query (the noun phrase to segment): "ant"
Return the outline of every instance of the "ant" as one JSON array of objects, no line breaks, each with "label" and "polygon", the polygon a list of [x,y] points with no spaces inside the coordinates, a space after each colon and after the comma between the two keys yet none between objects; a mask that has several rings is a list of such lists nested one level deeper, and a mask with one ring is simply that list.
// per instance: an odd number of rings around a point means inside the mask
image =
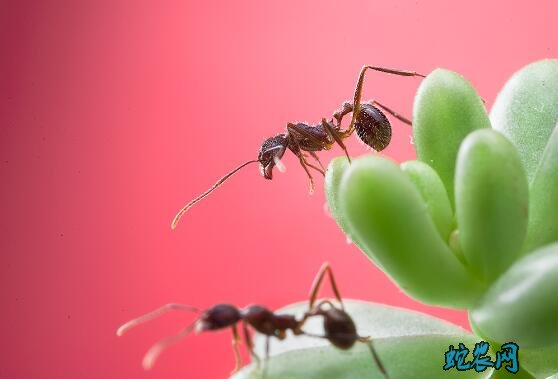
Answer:
[{"label": "ant", "polygon": [[[324,263],[318,272],[311,287],[308,308],[301,318],[287,314],[277,314],[260,305],[250,305],[241,309],[229,304],[219,304],[203,311],[193,307],[179,304],[168,304],[153,311],[130,321],[121,326],[117,331],[117,335],[121,336],[131,329],[172,310],[179,310],[195,312],[200,316],[192,323],[184,328],[175,335],[162,339],[150,348],[143,359],[143,367],[147,370],[151,368],[160,354],[169,346],[179,341],[193,331],[197,333],[231,328],[233,337],[232,344],[235,357],[235,365],[233,373],[239,370],[241,363],[241,358],[239,350],[240,337],[237,325],[242,321],[242,329],[245,342],[250,353],[259,366],[260,359],[254,350],[254,345],[250,334],[249,327],[266,336],[265,351],[265,363],[268,361],[271,336],[280,340],[286,339],[286,333],[289,329],[295,336],[304,335],[326,339],[337,348],[345,350],[350,349],[357,342],[366,343],[378,368],[385,378],[389,378],[384,366],[372,343],[371,338],[358,335],[354,321],[346,311],[333,275],[332,269],[328,263]],[[329,276],[330,284],[340,307],[336,307],[330,300],[323,300],[315,303],[325,275]],[[308,319],[317,316],[322,316],[325,335],[318,335],[307,333],[302,328]],[[266,378],[266,364],[263,371]]]},{"label": "ant", "polygon": [[[364,66],[360,72],[352,102],[347,101],[343,103],[341,108],[335,112],[330,120],[322,119],[320,123],[313,125],[301,122],[287,124],[286,131],[265,140],[261,146],[257,159],[245,162],[222,177],[206,191],[186,204],[177,214],[171,223],[171,228],[175,229],[180,219],[187,210],[211,193],[230,177],[246,166],[255,163],[260,163],[260,174],[266,179],[271,180],[273,176],[273,168],[277,167],[283,173],[285,169],[281,160],[287,148],[297,156],[310,181],[310,194],[314,192],[314,181],[309,169],[313,169],[325,176],[325,168],[317,156],[316,151],[330,150],[336,142],[343,150],[349,161],[351,160],[343,140],[347,138],[355,131],[362,142],[378,152],[383,150],[389,145],[392,133],[390,123],[382,110],[406,124],[411,125],[411,121],[382,104],[374,100],[361,104],[361,94],[365,73],[368,69],[396,75],[425,77],[425,75],[412,71],[407,71],[374,66]],[[341,124],[343,117],[352,111],[352,116],[349,126],[343,131]],[[319,168],[308,161],[308,157],[307,153],[317,161]]]}]

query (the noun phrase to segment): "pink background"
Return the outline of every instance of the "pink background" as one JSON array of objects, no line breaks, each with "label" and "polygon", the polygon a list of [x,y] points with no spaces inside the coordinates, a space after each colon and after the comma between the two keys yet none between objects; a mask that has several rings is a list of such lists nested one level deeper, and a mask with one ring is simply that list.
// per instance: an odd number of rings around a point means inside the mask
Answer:
[{"label": "pink background", "polygon": [[[192,210],[175,232],[168,227],[176,210],[238,163],[255,158],[262,139],[283,130],[286,122],[296,120],[316,121],[329,116],[344,100],[350,98],[359,68],[365,63],[425,71],[441,66],[456,70],[470,79],[490,106],[499,88],[510,74],[531,60],[558,56],[556,26],[557,2],[552,0],[535,3],[507,2],[499,7],[488,1],[445,2],[411,1],[255,1],[147,2],[1,1],[0,6],[0,224],[1,378],[222,378],[234,367],[229,332],[192,336],[163,355],[152,372],[144,373],[140,366],[142,355],[154,340],[174,332],[193,317],[188,314],[171,314],[118,340],[114,330],[126,320],[172,300],[202,307],[225,301],[240,305],[257,302],[273,307],[304,299],[314,274],[324,260],[332,262],[343,295],[416,309],[466,326],[465,313],[420,305],[406,297],[345,238],[331,219],[324,215],[323,180],[318,178],[317,194],[309,197],[306,176],[290,154],[284,158],[289,171],[269,182],[260,177],[255,166],[240,173],[216,194]],[[375,75],[366,82],[366,98],[374,97],[409,116],[418,79]],[[409,128],[395,121],[393,143],[385,152],[399,161],[414,158]],[[348,145],[353,156],[366,152],[354,139]],[[326,162],[341,150],[321,155]]]}]

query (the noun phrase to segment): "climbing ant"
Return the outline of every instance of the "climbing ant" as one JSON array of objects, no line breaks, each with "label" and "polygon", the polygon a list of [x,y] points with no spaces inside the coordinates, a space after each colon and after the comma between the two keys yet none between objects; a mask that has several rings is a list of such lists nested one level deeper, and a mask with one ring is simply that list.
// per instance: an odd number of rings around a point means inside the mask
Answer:
[{"label": "climbing ant", "polygon": [[[366,343],[378,368],[386,379],[388,375],[372,343],[371,338],[358,335],[354,321],[346,311],[329,263],[324,263],[317,274],[311,288],[308,309],[300,318],[287,314],[276,314],[270,310],[260,305],[251,305],[241,309],[229,304],[218,304],[204,311],[189,306],[178,304],[168,304],[149,313],[127,322],[117,330],[117,335],[121,336],[131,329],[172,310],[181,310],[195,312],[200,316],[191,324],[182,329],[178,334],[162,339],[150,348],[143,359],[143,366],[146,370],[151,368],[160,354],[169,346],[179,341],[193,331],[196,333],[231,328],[233,336],[232,344],[235,357],[235,366],[233,373],[240,369],[241,361],[239,349],[240,336],[238,330],[238,325],[241,321],[245,343],[250,353],[259,366],[261,360],[255,352],[249,327],[266,336],[265,353],[265,363],[269,357],[270,338],[274,337],[280,340],[286,339],[286,333],[289,329],[295,336],[304,335],[326,339],[337,348],[345,350],[349,349],[357,342]],[[315,303],[324,278],[327,273],[329,281],[340,307],[336,307],[330,300],[323,300]],[[302,329],[307,319],[321,315],[323,322],[324,335],[316,335],[307,333]],[[266,374],[264,365],[264,378]]]},{"label": "climbing ant", "polygon": [[[211,187],[206,191],[186,204],[177,214],[172,222],[171,227],[175,229],[180,219],[187,210],[211,193],[230,177],[246,166],[253,163],[260,163],[260,174],[265,178],[271,180],[273,175],[273,170],[275,166],[281,171],[285,171],[281,159],[287,148],[298,157],[300,163],[310,180],[310,194],[314,189],[314,181],[309,169],[310,167],[325,176],[325,168],[317,156],[316,151],[330,150],[336,142],[344,151],[350,163],[350,157],[343,141],[347,138],[356,130],[358,138],[364,143],[377,151],[381,151],[389,145],[392,135],[390,122],[380,108],[397,119],[411,126],[411,121],[378,102],[374,100],[366,103],[361,103],[361,94],[365,73],[368,69],[396,75],[425,77],[425,75],[412,71],[399,70],[373,66],[364,66],[360,72],[352,102],[345,102],[340,109],[335,112],[330,120],[323,118],[319,124],[313,125],[300,122],[287,124],[286,131],[265,140],[261,146],[257,160],[250,160],[237,167],[222,177]],[[344,116],[352,112],[351,122],[347,129],[343,130],[341,126],[341,122]],[[320,168],[308,162],[306,152],[316,160]]]}]

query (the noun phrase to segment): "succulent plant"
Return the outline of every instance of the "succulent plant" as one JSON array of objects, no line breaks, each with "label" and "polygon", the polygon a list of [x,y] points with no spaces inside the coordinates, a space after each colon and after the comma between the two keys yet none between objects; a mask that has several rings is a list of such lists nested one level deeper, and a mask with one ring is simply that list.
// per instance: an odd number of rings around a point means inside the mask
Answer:
[{"label": "succulent plant", "polygon": [[[344,157],[334,159],[329,166],[326,178],[326,193],[329,208],[342,231],[409,296],[423,303],[467,310],[474,334],[426,315],[370,303],[349,301],[347,307],[362,334],[372,336],[391,378],[487,377],[546,378],[558,373],[558,127],[558,60],[543,60],[529,65],[514,74],[498,95],[489,115],[474,88],[460,74],[444,69],[436,69],[423,80],[416,94],[413,112],[413,132],[418,160],[398,164],[384,157],[365,155],[349,164]],[[267,378],[382,378],[364,346],[341,352],[322,340],[297,337],[275,343],[268,364]],[[471,348],[479,340],[490,341],[492,357],[501,344],[513,341],[519,346],[520,371],[512,376],[503,369],[486,372],[442,370],[444,351],[461,341]],[[261,377],[261,369],[252,363],[235,375],[235,379]],[[304,303],[285,308],[288,312],[304,311]],[[308,324],[309,331],[319,333],[319,325]],[[260,353],[262,341],[256,341]]]}]

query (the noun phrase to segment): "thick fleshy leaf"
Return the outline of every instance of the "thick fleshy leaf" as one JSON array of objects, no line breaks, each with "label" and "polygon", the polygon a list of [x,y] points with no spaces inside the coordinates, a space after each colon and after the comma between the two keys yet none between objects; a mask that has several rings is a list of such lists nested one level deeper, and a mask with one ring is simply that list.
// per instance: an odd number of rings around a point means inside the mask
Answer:
[{"label": "thick fleshy leaf", "polygon": [[536,248],[553,242],[558,241],[558,219],[557,215],[558,207],[558,127],[555,127],[547,144],[531,185],[530,195],[529,226],[526,247],[526,251],[530,251]]},{"label": "thick fleshy leaf", "polygon": [[558,308],[558,242],[541,248],[517,261],[490,287],[477,306],[470,311],[470,320],[476,332],[481,336],[502,343],[512,341],[524,348],[532,348],[549,347],[558,345],[558,324],[557,320]]},{"label": "thick fleshy leaf", "polygon": [[346,157],[335,157],[330,163],[326,171],[326,175],[324,181],[324,185],[328,209],[330,213],[334,218],[344,233],[350,238],[350,231],[347,225],[347,222],[345,217],[341,211],[338,201],[338,190],[342,177],[346,170],[350,165]]},{"label": "thick fleshy leaf", "polygon": [[534,177],[548,139],[558,120],[558,59],[539,61],[528,65],[515,73],[505,85],[497,97],[490,113],[490,118],[493,128],[503,133],[517,147],[528,176],[530,183]]},{"label": "thick fleshy leaf", "polygon": [[437,171],[446,188],[451,203],[454,204],[454,171],[458,149],[463,139],[473,130],[490,127],[489,119],[481,99],[470,83],[459,74],[445,69],[436,69],[422,81],[414,100],[413,117],[413,133],[418,158],[432,167]]},{"label": "thick fleshy leaf", "polygon": [[407,174],[409,178],[415,185],[422,197],[429,213],[433,221],[437,228],[440,235],[444,241],[448,241],[450,234],[454,228],[453,214],[450,202],[444,185],[436,171],[426,164],[419,161],[408,161],[400,165],[402,171]]},{"label": "thick fleshy leaf", "polygon": [[492,282],[512,264],[520,252],[527,232],[528,210],[528,186],[527,179],[516,149],[503,135],[491,129],[484,129],[473,132],[463,141],[458,155],[455,180],[456,192],[456,212],[459,231],[460,245],[468,263],[485,281]]},{"label": "thick fleshy leaf", "polygon": [[[454,369],[446,371],[442,369],[444,362],[444,354],[451,345],[455,346],[461,342],[472,348],[478,339],[459,327],[433,317],[415,312],[366,302],[347,300],[345,304],[346,310],[353,318],[360,334],[373,337],[373,344],[391,379],[415,378],[419,379],[446,378],[488,378],[491,371],[478,374],[473,371],[463,372]],[[291,379],[302,378],[339,379],[384,378],[376,366],[370,352],[365,344],[359,343],[350,349],[345,351],[333,347],[323,339],[298,336],[289,336],[285,341],[273,341],[271,348],[271,357],[268,362],[267,379]],[[233,379],[262,378],[262,369],[253,364],[243,368]],[[293,314],[300,314],[307,309],[307,303],[303,301],[278,311]],[[316,319],[306,325],[305,330],[311,333],[323,333],[320,320]],[[256,342],[258,351],[262,352],[263,341],[259,337]]]},{"label": "thick fleshy leaf", "polygon": [[425,303],[461,308],[465,308],[475,302],[483,291],[482,285],[470,275],[445,242],[440,236],[423,200],[421,195],[409,178],[400,169],[398,165],[388,159],[372,156],[365,156],[354,161],[344,174],[339,189],[339,204],[347,220],[352,233],[356,235],[365,253],[378,260],[387,274],[409,295]]},{"label": "thick fleshy leaf", "polygon": [[551,347],[534,349],[534,348],[520,348],[520,365],[529,371],[537,378],[546,378],[558,372],[558,345]]},{"label": "thick fleshy leaf", "polygon": [[[340,183],[344,173],[350,165],[346,157],[342,156],[333,159],[328,166],[324,182],[324,187],[326,195],[327,205],[329,212],[348,239],[354,243],[358,247],[363,250],[362,245],[357,236],[350,229],[347,219],[339,205],[338,196]],[[367,256],[373,261],[375,265],[382,269],[381,264],[376,260],[374,256]]]}]

